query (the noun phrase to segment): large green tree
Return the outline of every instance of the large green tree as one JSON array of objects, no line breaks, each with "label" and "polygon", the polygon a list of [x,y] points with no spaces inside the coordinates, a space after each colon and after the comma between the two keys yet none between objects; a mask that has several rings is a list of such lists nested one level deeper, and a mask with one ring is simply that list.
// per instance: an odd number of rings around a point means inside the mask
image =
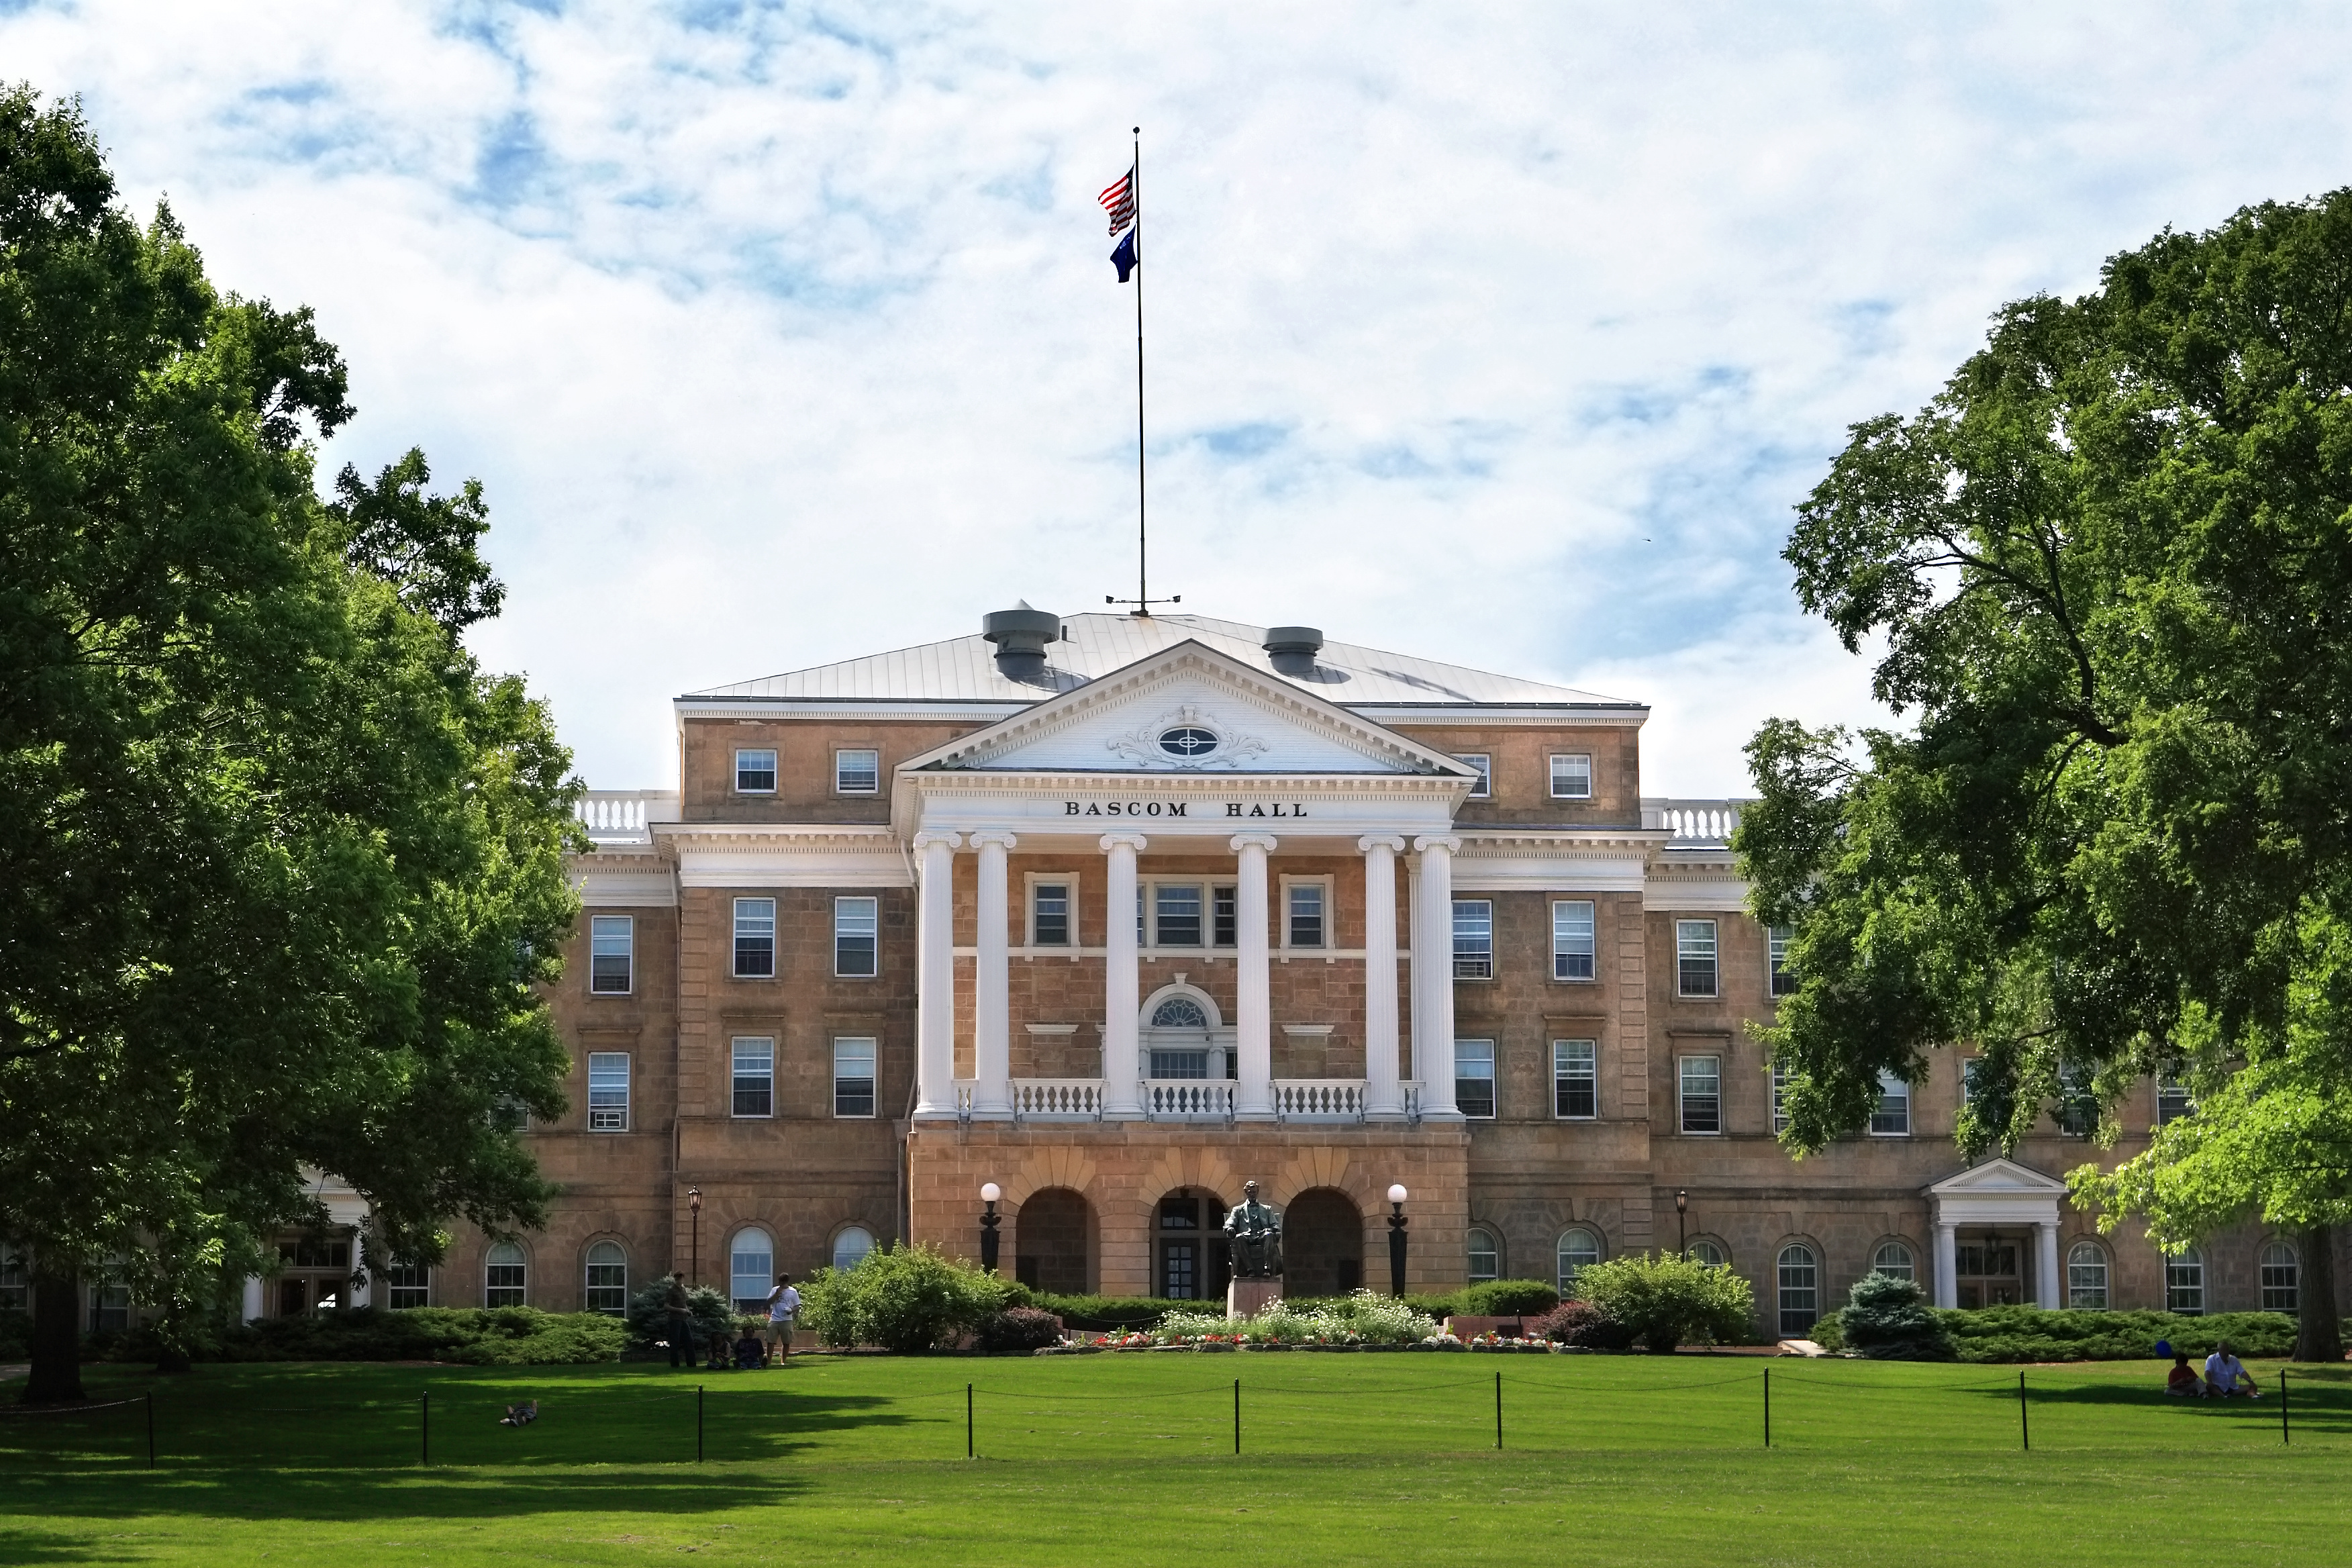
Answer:
[{"label": "large green tree", "polygon": [[2352,191],[2247,208],[2207,234],[2166,234],[2106,263],[2099,289],[2078,299],[2032,298],[2000,310],[1986,344],[1918,415],[1864,422],[1805,504],[1786,552],[1804,606],[1876,658],[1874,690],[1913,727],[1851,733],[1774,720],[1748,747],[1760,797],[1738,831],[1759,919],[1792,926],[1797,987],[1765,1036],[1793,1078],[1788,1143],[1811,1152],[1867,1117],[1882,1070],[1917,1078],[1929,1052],[1963,1044],[1981,1053],[1960,1139],[1971,1152],[2015,1142],[2055,1102],[2070,1101],[2114,1138],[2116,1101],[2143,1074],[2187,1080],[2200,1106],[2111,1173],[2086,1163],[2070,1181],[2106,1226],[2137,1212],[2168,1247],[2252,1215],[2303,1234],[2303,1354],[2338,1357],[2330,1230],[2352,1212]]},{"label": "large green tree", "polygon": [[313,443],[349,419],[344,366],[309,313],[217,291],[167,211],[142,227],[125,212],[79,107],[0,91],[0,1235],[29,1257],[36,1300],[34,1400],[76,1396],[79,1280],[115,1268],[181,1332],[263,1254],[272,1231],[322,1217],[303,1186],[306,1166],[344,1177],[373,1205],[366,1258],[434,1260],[452,1215],[502,1231],[539,1223],[548,1189],[496,1110],[560,1114],[566,1060],[540,994],[576,908],[562,874],[576,786],[544,709],[514,679],[485,674],[460,645],[465,626],[496,610],[499,592],[475,550],[486,521],[478,487],[435,497],[422,455],[318,493]]}]

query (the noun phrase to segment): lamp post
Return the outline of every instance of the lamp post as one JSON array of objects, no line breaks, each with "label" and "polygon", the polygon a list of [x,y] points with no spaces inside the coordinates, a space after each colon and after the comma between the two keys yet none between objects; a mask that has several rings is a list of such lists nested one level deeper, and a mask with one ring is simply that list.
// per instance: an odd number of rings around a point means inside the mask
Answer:
[{"label": "lamp post", "polygon": [[980,1193],[984,1204],[984,1211],[981,1220],[981,1260],[983,1270],[993,1272],[998,1265],[1000,1239],[998,1233],[1000,1218],[995,1206],[1003,1194],[1000,1186],[992,1181],[982,1184]]},{"label": "lamp post", "polygon": [[1402,1298],[1405,1289],[1407,1250],[1406,1219],[1402,1208],[1410,1194],[1402,1184],[1394,1184],[1387,1191],[1392,1212],[1388,1220],[1391,1281],[1392,1297]]},{"label": "lamp post", "polygon": [[699,1215],[702,1206],[702,1195],[698,1187],[688,1187],[688,1192],[691,1219],[690,1279],[696,1284],[699,1284],[698,1258],[698,1234]]},{"label": "lamp post", "polygon": [[1686,1190],[1678,1190],[1675,1196],[1675,1205],[1677,1213],[1678,1254],[1686,1260],[1687,1255],[1685,1220],[1688,1202]]}]

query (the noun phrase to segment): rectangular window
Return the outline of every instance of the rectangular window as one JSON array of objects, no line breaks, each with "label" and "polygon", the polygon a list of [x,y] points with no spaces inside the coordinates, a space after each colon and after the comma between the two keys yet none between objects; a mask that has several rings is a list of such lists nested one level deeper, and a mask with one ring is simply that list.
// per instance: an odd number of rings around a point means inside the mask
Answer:
[{"label": "rectangular window", "polygon": [[1720,1058],[1714,1056],[1682,1057],[1679,1063],[1679,1126],[1684,1133],[1713,1134],[1721,1131]]},{"label": "rectangular window", "polygon": [[1155,884],[1153,889],[1155,945],[1161,947],[1201,947],[1202,930],[1202,889],[1197,885]]},{"label": "rectangular window", "polygon": [[772,898],[739,898],[733,900],[734,922],[734,974],[739,977],[773,977],[775,971],[776,900]]},{"label": "rectangular window", "polygon": [[2189,1116],[2194,1110],[2194,1103],[2186,1086],[2177,1081],[2158,1080],[2157,1094],[2157,1123],[2161,1126]]},{"label": "rectangular window", "polygon": [[11,1246],[0,1248],[0,1311],[28,1313],[30,1310],[30,1283],[28,1260],[19,1249]]},{"label": "rectangular window", "polygon": [[1553,798],[1570,799],[1590,799],[1592,794],[1592,774],[1591,759],[1589,754],[1552,754],[1549,759],[1551,792]]},{"label": "rectangular window", "polygon": [[1205,1049],[1155,1048],[1150,1051],[1150,1077],[1155,1079],[1207,1079],[1209,1076],[1209,1052]]},{"label": "rectangular window", "polygon": [[429,1305],[429,1271],[425,1266],[410,1264],[394,1264],[383,1272],[387,1310],[398,1310],[423,1308]]},{"label": "rectangular window", "polygon": [[1038,946],[1067,946],[1072,944],[1070,885],[1066,883],[1039,883],[1033,886],[1032,944]]},{"label": "rectangular window", "polygon": [[1907,1136],[1910,1131],[1909,1117],[1910,1099],[1908,1082],[1891,1072],[1883,1070],[1879,1075],[1879,1099],[1870,1119],[1869,1131],[1874,1136]]},{"label": "rectangular window", "polygon": [[866,749],[839,750],[835,754],[835,792],[845,795],[873,795],[878,793],[878,751]]},{"label": "rectangular window", "polygon": [[1327,888],[1320,882],[1290,882],[1286,887],[1287,907],[1286,946],[1293,948],[1321,948],[1327,945],[1326,924]]},{"label": "rectangular window", "polygon": [[871,1037],[845,1037],[834,1041],[834,1106],[836,1118],[872,1118],[876,1113],[876,1077],[877,1042]]},{"label": "rectangular window", "polygon": [[520,1100],[510,1096],[501,1095],[493,1103],[489,1115],[490,1124],[504,1131],[519,1135],[530,1131],[530,1121],[529,1110]]},{"label": "rectangular window", "polygon": [[1237,888],[1231,886],[1213,887],[1213,945],[1223,948],[1237,947],[1238,917],[1237,912]]},{"label": "rectangular window", "polygon": [[1456,979],[1489,979],[1494,975],[1492,902],[1486,900],[1455,900],[1453,903],[1453,973]]},{"label": "rectangular window", "polygon": [[2059,1096],[2054,1116],[2061,1131],[2068,1135],[2087,1138],[2096,1131],[2100,1109],[2091,1070],[2080,1064],[2061,1064],[2059,1075]]},{"label": "rectangular window", "polygon": [[772,749],[740,749],[735,752],[735,790],[740,794],[773,794],[777,787],[777,752]]},{"label": "rectangular window", "polygon": [[1579,981],[1595,979],[1595,904],[1588,900],[1562,900],[1552,903],[1554,980]]},{"label": "rectangular window", "polygon": [[774,1044],[772,1038],[744,1037],[732,1040],[732,1115],[740,1118],[768,1118],[774,1114]]},{"label": "rectangular window", "polygon": [[837,897],[835,901],[835,975],[845,977],[873,977],[878,974],[878,899],[872,897]]},{"label": "rectangular window", "polygon": [[1717,923],[1712,920],[1686,920],[1675,921],[1678,975],[1678,994],[1685,996],[1715,996],[1717,993]]},{"label": "rectangular window", "polygon": [[1783,926],[1768,927],[1768,956],[1769,994],[1775,997],[1791,994],[1796,988],[1796,980],[1787,963],[1788,947],[1793,934],[1791,928]]},{"label": "rectangular window", "polygon": [[1496,1115],[1495,1043],[1491,1040],[1456,1040],[1454,1046],[1456,1105],[1465,1118],[1492,1119]]},{"label": "rectangular window", "polygon": [[625,916],[593,916],[591,920],[591,993],[601,994],[628,994],[633,987],[633,918]]},{"label": "rectangular window", "polygon": [[1474,799],[1486,799],[1491,796],[1491,755],[1481,753],[1454,754],[1454,760],[1473,768],[1479,776],[1465,798]]},{"label": "rectangular window", "polygon": [[1556,1116],[1562,1119],[1591,1119],[1597,1116],[1597,1050],[1595,1042],[1585,1040],[1558,1040],[1553,1043]]},{"label": "rectangular window", "polygon": [[591,1052],[588,1057],[589,1130],[593,1131],[626,1131],[629,1121],[630,1056],[624,1052]]},{"label": "rectangular window", "polygon": [[1772,1131],[1776,1137],[1787,1131],[1790,1121],[1786,1108],[1786,1096],[1790,1083],[1790,1074],[1787,1068],[1776,1066],[1771,1070],[1771,1101]]},{"label": "rectangular window", "polygon": [[1979,1079],[1983,1068],[1982,1059],[1978,1058],[1962,1058],[1959,1088],[1961,1106],[1965,1107],[1974,1101],[1979,1094]]}]

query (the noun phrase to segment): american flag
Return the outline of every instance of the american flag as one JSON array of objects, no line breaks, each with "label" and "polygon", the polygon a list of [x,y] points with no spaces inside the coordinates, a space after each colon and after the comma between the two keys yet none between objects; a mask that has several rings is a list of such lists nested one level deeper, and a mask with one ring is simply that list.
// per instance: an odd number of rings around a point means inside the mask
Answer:
[{"label": "american flag", "polygon": [[1116,237],[1135,223],[1137,213],[1136,186],[1136,170],[1132,168],[1103,191],[1098,199],[1109,216],[1109,233]]}]

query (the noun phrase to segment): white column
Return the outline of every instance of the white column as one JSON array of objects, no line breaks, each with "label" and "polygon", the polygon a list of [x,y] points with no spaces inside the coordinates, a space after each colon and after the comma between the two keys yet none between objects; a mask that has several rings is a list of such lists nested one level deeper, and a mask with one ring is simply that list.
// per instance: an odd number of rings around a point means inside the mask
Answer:
[{"label": "white column", "polygon": [[970,843],[978,850],[978,913],[974,1037],[975,1084],[974,1113],[975,1117],[1010,1117],[1009,1048],[1008,853],[1018,841],[1010,832],[987,831],[971,834]]},{"label": "white column", "polygon": [[1422,895],[1421,877],[1417,856],[1406,857],[1405,892],[1408,931],[1407,1005],[1410,1010],[1406,1029],[1411,1049],[1405,1078],[1418,1082],[1428,1055],[1424,1034],[1428,1011],[1423,991],[1428,965],[1426,959],[1426,912]]},{"label": "white column", "polygon": [[958,834],[927,831],[917,834],[912,841],[919,858],[918,1005],[918,1096],[915,1117],[952,1119],[956,1113],[953,1077],[954,992],[952,946],[952,854],[961,840]]},{"label": "white column", "polygon": [[1359,838],[1359,847],[1365,857],[1365,1016],[1366,1119],[1394,1121],[1404,1115],[1400,1069],[1395,926],[1395,856],[1406,847],[1401,837],[1374,835]]},{"label": "white column", "polygon": [[1422,1112],[1425,1118],[1459,1120],[1454,1084],[1451,856],[1462,841],[1450,836],[1423,836],[1413,843],[1420,855],[1422,921],[1415,933],[1414,963],[1417,1005],[1426,1015],[1425,1023],[1415,1030],[1417,1074],[1422,1081]]},{"label": "white column", "polygon": [[264,1280],[258,1276],[247,1276],[244,1282],[241,1314],[243,1322],[257,1321],[265,1315]]},{"label": "white column", "polygon": [[1957,1270],[1956,1224],[1939,1221],[1935,1226],[1933,1270],[1934,1278],[1934,1305],[1942,1308],[1957,1307]]},{"label": "white column", "polygon": [[2037,1287],[2038,1305],[2046,1310],[2058,1310],[2063,1304],[2060,1272],[2057,1222],[2053,1220],[2047,1222],[2036,1222],[2037,1244]]},{"label": "white column", "polygon": [[1230,847],[1239,858],[1237,898],[1236,1005],[1235,1016],[1237,1073],[1236,1119],[1265,1120],[1273,1116],[1268,926],[1267,858],[1277,843],[1271,835],[1245,834],[1231,837]]},{"label": "white column", "polygon": [[1139,996],[1137,946],[1137,858],[1148,842],[1142,834],[1120,833],[1101,836],[1099,847],[1108,858],[1105,881],[1107,908],[1105,1004],[1106,1011],[1103,1043],[1104,1115],[1112,1118],[1136,1118],[1141,1116],[1139,1030]]}]

